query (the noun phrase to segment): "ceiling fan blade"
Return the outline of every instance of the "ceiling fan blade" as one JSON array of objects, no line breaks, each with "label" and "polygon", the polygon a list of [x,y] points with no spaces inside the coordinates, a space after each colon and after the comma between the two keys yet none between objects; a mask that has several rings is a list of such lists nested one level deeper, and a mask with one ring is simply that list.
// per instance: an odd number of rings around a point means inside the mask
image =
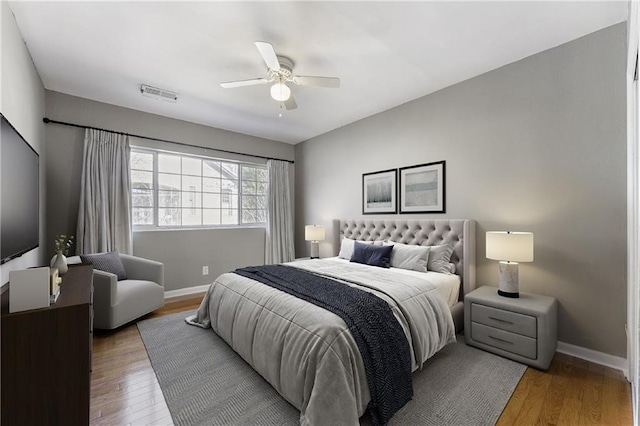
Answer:
[{"label": "ceiling fan blade", "polygon": [[269,83],[271,80],[264,78],[256,78],[254,79],[244,80],[225,82],[219,84],[224,88],[232,88],[248,86]]},{"label": "ceiling fan blade", "polygon": [[273,47],[270,43],[258,41],[254,43],[267,66],[275,71],[280,71],[280,65],[277,56]]},{"label": "ceiling fan blade", "polygon": [[293,94],[291,94],[288,100],[284,101],[284,105],[287,110],[292,110],[297,108],[297,105],[293,96]]},{"label": "ceiling fan blade", "polygon": [[291,78],[293,82],[298,85],[304,85],[321,87],[334,88],[340,88],[340,79],[335,77],[304,76],[295,75]]}]

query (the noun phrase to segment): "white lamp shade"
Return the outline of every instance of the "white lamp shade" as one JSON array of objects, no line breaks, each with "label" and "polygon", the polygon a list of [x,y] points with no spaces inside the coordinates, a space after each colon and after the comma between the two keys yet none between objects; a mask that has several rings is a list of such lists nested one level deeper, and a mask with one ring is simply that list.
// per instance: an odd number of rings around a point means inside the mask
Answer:
[{"label": "white lamp shade", "polygon": [[534,238],[533,233],[529,232],[490,231],[486,233],[486,258],[500,261],[519,262],[530,262],[534,260]]},{"label": "white lamp shade", "polygon": [[291,91],[288,86],[283,83],[276,83],[271,87],[270,91],[272,98],[277,101],[284,102],[290,98]]},{"label": "white lamp shade", "polygon": [[324,226],[316,225],[306,225],[305,228],[305,241],[321,241],[325,239],[325,231]]}]

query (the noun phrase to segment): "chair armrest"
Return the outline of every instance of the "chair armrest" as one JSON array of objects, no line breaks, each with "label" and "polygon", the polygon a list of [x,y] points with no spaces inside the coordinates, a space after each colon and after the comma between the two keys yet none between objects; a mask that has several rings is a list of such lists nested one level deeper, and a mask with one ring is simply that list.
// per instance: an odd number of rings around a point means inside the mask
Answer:
[{"label": "chair armrest", "polygon": [[154,282],[164,288],[164,265],[163,263],[126,254],[120,254],[121,259],[128,279],[145,280]]},{"label": "chair armrest", "polygon": [[94,269],[93,274],[93,288],[94,286],[93,303],[94,319],[93,324],[95,328],[108,328],[112,321],[112,308],[117,302],[117,276],[114,274]]},{"label": "chair armrest", "polygon": [[93,274],[94,300],[100,300],[104,305],[111,306],[115,303],[117,296],[117,276],[114,274],[94,269]]}]

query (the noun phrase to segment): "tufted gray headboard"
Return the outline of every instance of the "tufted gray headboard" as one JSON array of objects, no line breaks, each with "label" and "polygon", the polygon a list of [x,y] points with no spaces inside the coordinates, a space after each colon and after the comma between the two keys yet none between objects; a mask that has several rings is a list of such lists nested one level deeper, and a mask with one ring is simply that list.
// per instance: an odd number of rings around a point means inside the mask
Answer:
[{"label": "tufted gray headboard", "polygon": [[454,250],[451,256],[451,262],[456,265],[456,272],[462,281],[459,302],[450,308],[457,333],[461,332],[464,326],[464,305],[462,301],[464,295],[476,289],[476,221],[469,219],[417,219],[411,220],[395,219],[364,219],[342,220],[335,219],[333,224],[334,248],[340,251],[340,239],[345,238],[367,241],[390,241],[407,244],[430,246],[449,243],[453,243]]},{"label": "tufted gray headboard", "polygon": [[447,243],[454,243],[454,252],[450,261],[456,265],[456,273],[461,277],[462,289],[460,296],[460,300],[468,293],[474,290],[476,286],[475,275],[475,221],[467,219],[435,219],[431,220],[423,219],[410,220],[378,219],[356,219],[354,220],[334,220],[334,249],[339,250],[341,238],[349,238],[357,240],[372,241],[380,240],[397,242],[407,244],[432,246]]}]

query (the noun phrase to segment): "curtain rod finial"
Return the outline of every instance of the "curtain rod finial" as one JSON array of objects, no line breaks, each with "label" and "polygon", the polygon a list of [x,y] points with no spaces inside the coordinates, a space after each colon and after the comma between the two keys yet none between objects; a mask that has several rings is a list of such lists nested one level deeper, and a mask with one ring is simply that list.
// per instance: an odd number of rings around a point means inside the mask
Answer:
[{"label": "curtain rod finial", "polygon": [[50,121],[50,119],[46,117],[44,117],[43,120],[44,123],[49,123]]}]

